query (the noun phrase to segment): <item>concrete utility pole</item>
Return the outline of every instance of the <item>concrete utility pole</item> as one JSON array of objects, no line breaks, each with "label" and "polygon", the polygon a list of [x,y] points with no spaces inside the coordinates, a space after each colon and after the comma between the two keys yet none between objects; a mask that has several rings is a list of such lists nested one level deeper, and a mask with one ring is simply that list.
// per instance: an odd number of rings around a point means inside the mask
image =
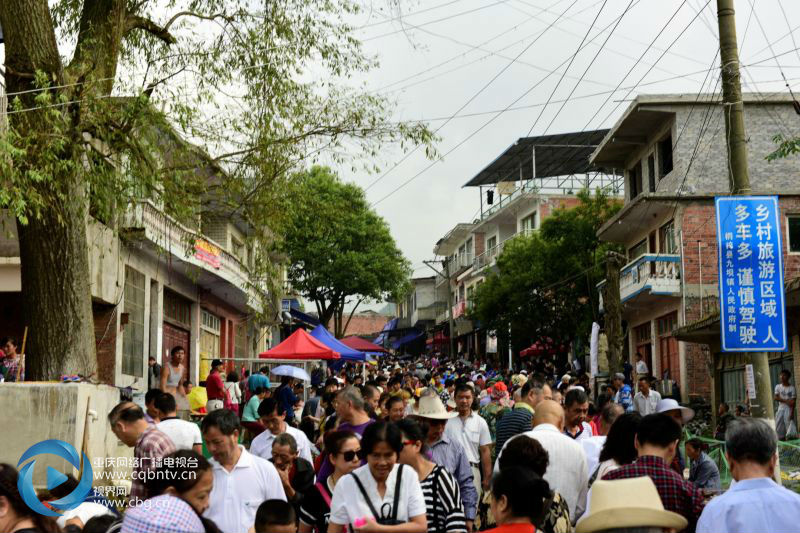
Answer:
[{"label": "concrete utility pole", "polygon": [[435,261],[424,261],[422,262],[439,275],[446,279],[446,287],[447,293],[446,297],[447,303],[447,313],[449,320],[449,348],[451,357],[455,355],[454,344],[454,337],[455,331],[453,313],[452,292],[450,286],[450,270],[448,258],[446,257],[441,261],[442,267],[442,271],[436,269],[431,263],[435,263]]},{"label": "concrete utility pole", "polygon": [[[730,172],[729,176],[730,190],[733,195],[745,195],[751,193],[747,156],[747,150],[744,120],[735,19],[734,0],[717,0],[723,96],[729,165]],[[766,352],[745,353],[748,363],[753,365],[756,393],[756,399],[750,403],[752,417],[766,419],[771,426],[775,427],[773,402],[770,378],[768,356]]]}]

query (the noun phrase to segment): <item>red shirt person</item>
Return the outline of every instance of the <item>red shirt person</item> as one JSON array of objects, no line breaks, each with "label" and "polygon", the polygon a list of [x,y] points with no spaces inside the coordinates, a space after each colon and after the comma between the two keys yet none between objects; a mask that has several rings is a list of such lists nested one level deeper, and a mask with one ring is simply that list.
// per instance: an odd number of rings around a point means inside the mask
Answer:
[{"label": "red shirt person", "polygon": [[219,371],[223,364],[220,359],[214,359],[211,364],[211,370],[206,380],[206,390],[208,399],[206,407],[208,413],[224,407],[224,402],[225,394],[224,385]]}]

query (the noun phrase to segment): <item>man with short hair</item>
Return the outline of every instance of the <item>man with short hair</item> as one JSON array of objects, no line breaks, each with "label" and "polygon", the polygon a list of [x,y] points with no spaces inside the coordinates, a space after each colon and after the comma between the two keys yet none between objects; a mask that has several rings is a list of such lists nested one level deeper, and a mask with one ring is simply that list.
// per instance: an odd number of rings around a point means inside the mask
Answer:
[{"label": "man with short hair", "polygon": [[427,444],[434,462],[452,474],[459,486],[468,530],[471,531],[477,513],[478,495],[471,468],[464,447],[457,441],[449,438],[445,431],[447,421],[457,416],[456,412],[448,412],[436,393],[431,391],[422,394],[414,416],[423,420],[428,425]]},{"label": "man with short hair", "polygon": [[271,385],[268,375],[270,369],[266,366],[262,366],[258,371],[253,373],[247,380],[247,387],[248,391],[251,396],[257,388],[262,387],[269,390]]},{"label": "man with short hair", "polygon": [[291,426],[286,422],[287,416],[284,406],[274,398],[267,398],[261,402],[258,411],[260,423],[268,429],[254,438],[250,446],[250,453],[267,460],[271,460],[273,444],[277,436],[287,433],[294,437],[299,456],[309,462],[313,461],[311,450],[311,444],[305,434],[300,430]]},{"label": "man with short hair", "polygon": [[[558,491],[567,503],[573,525],[585,513],[588,479],[586,461],[582,446],[570,437],[564,434],[564,409],[553,400],[545,400],[538,404],[533,421],[534,426],[532,430],[521,434],[537,440],[548,453],[549,464],[544,477],[552,489]],[[495,464],[495,472],[499,472],[499,461],[502,454],[502,449]],[[506,442],[505,446],[519,435]]]},{"label": "man with short hair", "polygon": [[387,413],[386,420],[390,422],[396,422],[403,419],[405,415],[405,404],[403,398],[400,396],[391,396],[386,403],[386,409]]},{"label": "man with short hair", "polygon": [[148,424],[157,424],[159,421],[159,414],[158,409],[154,406],[155,400],[164,392],[160,389],[156,388],[151,388],[146,392],[144,397],[145,407],[144,417]]},{"label": "man with short hair", "polygon": [[160,465],[161,459],[176,450],[173,442],[167,435],[145,420],[144,412],[140,407],[132,402],[124,401],[116,405],[111,411],[108,416],[112,431],[119,440],[129,447],[134,448],[134,457],[136,461],[132,469],[131,478],[130,505],[134,507],[146,499],[146,491],[144,482],[147,478],[148,472],[156,470]]},{"label": "man with short hair", "polygon": [[294,378],[287,376],[281,376],[281,385],[275,390],[275,398],[282,406],[286,414],[286,420],[289,424],[294,425],[295,414],[294,411],[295,407],[300,400],[294,392],[293,389]]},{"label": "man with short hair", "polygon": [[773,481],[777,462],[777,436],[764,420],[749,418],[740,418],[731,422],[726,433],[726,454],[731,473],[736,482],[728,491],[707,504],[697,524],[697,533],[736,533],[744,531],[786,533],[798,531],[798,519],[800,515],[800,496]]},{"label": "man with short hair", "polygon": [[160,381],[160,377],[162,369],[161,366],[157,362],[155,357],[149,355],[148,362],[148,389],[158,388]]},{"label": "man with short hair", "polygon": [[725,402],[720,402],[717,415],[717,424],[714,437],[717,440],[724,441],[727,428],[731,421],[735,420],[735,416],[729,412],[729,405]]},{"label": "man with short hair", "polygon": [[616,373],[612,382],[615,391],[614,402],[621,405],[625,409],[625,413],[633,411],[633,401],[631,387],[625,381],[625,375],[622,373]]},{"label": "man with short hair", "polygon": [[476,485],[476,491],[480,492],[481,487],[488,492],[491,478],[492,467],[491,458],[491,448],[492,440],[487,421],[471,410],[475,395],[473,388],[465,383],[456,387],[455,394],[458,416],[448,420],[445,430],[449,438],[460,443],[464,448],[473,471],[474,481]]},{"label": "man with short hair", "polygon": [[591,438],[593,435],[590,424],[586,420],[588,414],[589,402],[588,397],[584,391],[575,387],[566,393],[564,405],[565,411],[565,424],[564,433],[574,440],[579,442],[585,439]]},{"label": "man with short hair", "polygon": [[790,384],[791,374],[789,370],[783,369],[780,373],[780,378],[781,382],[775,386],[774,395],[775,402],[778,402],[778,408],[775,414],[776,426],[776,431],[779,439],[784,440],[786,439],[790,423],[794,418],[794,412],[797,395],[795,387]]},{"label": "man with short hair", "polygon": [[202,438],[199,427],[194,423],[177,418],[177,409],[175,397],[169,393],[162,393],[154,400],[154,406],[158,413],[159,422],[155,426],[170,438],[178,450],[193,450],[199,454],[202,454]]},{"label": "man with short hair", "polygon": [[681,436],[681,426],[669,415],[661,413],[644,416],[636,432],[635,443],[639,458],[633,463],[623,466],[606,474],[602,479],[607,480],[625,479],[634,477],[649,476],[653,481],[660,495],[665,509],[675,512],[685,517],[689,523],[689,531],[693,531],[698,518],[703,509],[704,499],[702,492],[669,467],[675,456]]},{"label": "man with short hair", "polygon": [[214,359],[211,363],[211,369],[206,379],[206,389],[208,400],[206,406],[207,414],[224,407],[225,392],[224,384],[220,375],[220,370],[223,365],[222,361],[218,359]]},{"label": "man with short hair", "polygon": [[540,380],[531,377],[520,389],[520,400],[516,402],[513,409],[507,412],[498,420],[496,428],[496,441],[493,454],[495,459],[507,440],[514,436],[531,430],[535,408],[541,401],[552,399],[551,389],[547,384]]},{"label": "man with short hair", "polygon": [[661,400],[661,395],[656,391],[651,389],[649,376],[640,374],[638,383],[639,385],[639,389],[633,400],[634,410],[643,416],[656,413],[658,404]]},{"label": "man with short hair", "polygon": [[365,409],[372,420],[378,418],[377,411],[379,407],[380,394],[376,386],[369,384],[363,385],[362,393],[365,403]]},{"label": "man with short hair", "polygon": [[277,469],[271,462],[251,454],[243,446],[238,444],[239,434],[239,418],[229,409],[220,409],[206,415],[201,424],[201,430],[208,450],[212,457],[209,461],[212,467],[213,487],[209,497],[209,505],[203,515],[213,521],[223,533],[239,533],[247,531],[254,525],[257,508],[262,501],[274,499],[287,500]]},{"label": "man with short hair", "polygon": [[599,456],[606,441],[607,435],[612,425],[620,415],[624,414],[623,408],[619,405],[612,402],[608,402],[601,411],[600,422],[598,429],[600,433],[580,442],[587,458],[587,472],[590,478],[599,464]]},{"label": "man with short hair", "polygon": [[640,380],[643,376],[647,376],[649,373],[649,369],[647,364],[644,360],[642,353],[637,353],[636,356],[635,372],[638,380]]},{"label": "man with short hair", "polygon": [[288,501],[295,507],[295,511],[299,516],[300,506],[306,493],[313,488],[315,478],[313,466],[311,462],[299,456],[297,442],[291,433],[281,433],[272,441],[271,460],[276,468],[281,480]]},{"label": "man with short hair", "polygon": [[[335,403],[336,415],[339,423],[338,424],[337,430],[342,431],[351,431],[355,433],[360,437],[368,426],[375,422],[369,416],[366,412],[364,399],[358,389],[352,386],[348,386],[337,393]],[[318,472],[317,481],[324,483],[327,478],[333,471],[333,467],[327,454]]]}]

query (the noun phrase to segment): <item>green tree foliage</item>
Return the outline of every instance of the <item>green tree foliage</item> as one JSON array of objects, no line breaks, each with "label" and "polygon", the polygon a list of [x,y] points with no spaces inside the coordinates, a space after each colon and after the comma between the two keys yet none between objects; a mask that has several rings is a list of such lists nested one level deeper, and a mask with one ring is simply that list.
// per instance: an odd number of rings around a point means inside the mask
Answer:
[{"label": "green tree foliage", "polygon": [[586,190],[579,192],[580,204],[574,208],[557,210],[543,222],[539,231],[527,236],[518,236],[506,242],[502,253],[497,260],[497,268],[476,291],[473,315],[489,329],[495,329],[500,337],[507,340],[510,323],[514,351],[530,346],[532,342],[549,337],[559,344],[567,344],[577,336],[587,334],[590,324],[598,315],[598,298],[596,284],[604,278],[603,260],[605,252],[611,245],[599,241],[595,232],[622,206],[602,191],[592,194]]},{"label": "green tree foliage", "polygon": [[793,155],[800,154],[800,137],[794,138],[787,138],[782,134],[778,134],[773,137],[773,141],[777,146],[776,150],[769,154],[766,158],[769,161],[774,161],[780,159],[789,157]]},{"label": "green tree foliage", "polygon": [[[288,258],[287,276],[295,289],[314,303],[323,325],[333,321],[335,336],[342,336],[355,310],[364,301],[384,299],[401,293],[410,274],[410,265],[396,245],[387,223],[370,208],[362,189],[355,185],[343,183],[329,168],[316,166],[296,179],[297,185],[285,204],[287,208],[287,218],[279,248]],[[345,316],[345,306],[352,306],[349,316]]]},{"label": "green tree foliage", "polygon": [[[0,16],[5,42],[4,77],[11,112],[0,136],[0,206],[15,217],[19,233],[24,317],[30,326],[28,376],[47,380],[61,373],[93,374],[95,364],[86,224],[87,211],[114,228],[115,219],[144,195],[185,221],[213,208],[221,216],[239,216],[259,230],[254,237],[263,238],[276,224],[278,202],[293,174],[322,158],[372,162],[384,143],[424,144],[431,154],[432,133],[422,124],[392,122],[393,103],[351,82],[377,63],[364,53],[348,20],[362,8],[353,0],[1,0]],[[182,159],[154,156],[153,147],[160,139],[147,133],[166,125],[213,156],[203,167],[219,167],[221,179],[209,182]],[[256,262],[265,273],[275,273],[268,256]]]}]

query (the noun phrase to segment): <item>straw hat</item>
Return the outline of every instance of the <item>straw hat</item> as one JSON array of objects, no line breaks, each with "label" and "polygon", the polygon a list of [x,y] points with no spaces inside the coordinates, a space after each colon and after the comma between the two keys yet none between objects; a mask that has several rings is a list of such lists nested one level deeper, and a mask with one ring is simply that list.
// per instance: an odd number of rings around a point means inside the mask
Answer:
[{"label": "straw hat", "polygon": [[591,533],[610,529],[640,527],[669,528],[681,531],[689,525],[687,519],[676,513],[665,510],[658,492],[652,480],[648,476],[610,481],[597,480],[592,486],[592,493],[589,507],[590,512],[577,522],[575,533]]},{"label": "straw hat", "polygon": [[414,414],[419,417],[433,419],[444,420],[456,417],[458,413],[452,412],[448,412],[442,402],[438,395],[423,395],[418,402]]},{"label": "straw hat", "polygon": [[690,408],[681,406],[676,400],[669,398],[658,401],[656,412],[659,413],[663,413],[675,410],[680,410],[683,422],[685,424],[692,420],[695,415],[694,410]]}]

